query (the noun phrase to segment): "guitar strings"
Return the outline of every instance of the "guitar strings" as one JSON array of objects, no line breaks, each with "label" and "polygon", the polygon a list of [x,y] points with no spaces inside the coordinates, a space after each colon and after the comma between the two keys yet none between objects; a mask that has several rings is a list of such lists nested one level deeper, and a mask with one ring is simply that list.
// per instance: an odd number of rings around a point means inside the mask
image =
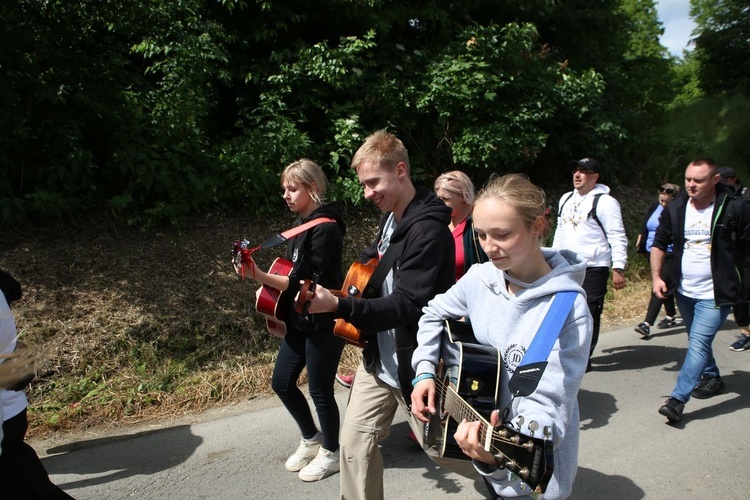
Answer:
[{"label": "guitar strings", "polygon": [[[456,421],[460,423],[463,418],[469,422],[478,420],[481,423],[479,439],[483,443],[487,441],[487,430],[491,429],[490,450],[486,450],[495,455],[499,454],[508,459],[511,460],[503,451],[496,446],[492,444],[496,439],[505,443],[515,446],[522,446],[518,443],[516,443],[501,434],[502,430],[498,431],[480,414],[466,402],[461,399],[454,389],[450,388],[450,384],[445,384],[442,379],[435,378],[436,389],[441,395],[440,399],[444,406],[451,406],[454,411],[447,411],[448,415]],[[448,389],[451,389],[453,397],[462,405],[459,407],[450,404],[447,400]]]}]

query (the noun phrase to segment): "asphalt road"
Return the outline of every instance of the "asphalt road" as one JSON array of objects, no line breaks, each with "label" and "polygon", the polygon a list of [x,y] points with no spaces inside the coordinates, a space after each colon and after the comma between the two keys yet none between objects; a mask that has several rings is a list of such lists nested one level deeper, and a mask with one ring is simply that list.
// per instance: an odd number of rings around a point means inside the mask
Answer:
[{"label": "asphalt road", "polygon": [[[630,327],[602,333],[593,361],[594,370],[586,375],[579,396],[581,408],[581,437],[578,473],[572,499],[750,499],[749,447],[750,352],[734,353],[727,348],[735,336],[734,322],[729,319],[715,341],[715,355],[727,387],[724,393],[708,400],[690,400],[680,425],[671,425],[656,411],[672,388],[685,351],[686,337],[682,326],[658,331],[645,341]],[[32,442],[55,483],[79,500],[135,499],[338,499],[338,474],[317,483],[304,483],[283,468],[284,459],[295,449],[299,438],[290,416],[275,398],[264,398],[148,428],[121,429],[120,435],[96,430],[83,435],[58,436],[55,440]],[[382,447],[386,468],[384,476],[386,499],[485,498],[485,491],[480,482],[437,469],[416,445],[406,438],[408,427],[399,414],[391,434]],[[339,387],[338,398],[343,412],[347,392]]]}]

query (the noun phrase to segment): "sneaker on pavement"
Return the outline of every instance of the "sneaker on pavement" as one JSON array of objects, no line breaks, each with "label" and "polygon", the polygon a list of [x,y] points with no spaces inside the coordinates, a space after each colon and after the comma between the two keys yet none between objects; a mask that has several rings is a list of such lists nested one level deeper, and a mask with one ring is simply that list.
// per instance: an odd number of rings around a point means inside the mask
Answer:
[{"label": "sneaker on pavement", "polygon": [[672,397],[669,397],[663,406],[660,407],[658,411],[661,415],[666,416],[670,422],[679,422],[681,418],[684,408],[684,403]]},{"label": "sneaker on pavement", "polygon": [[319,431],[311,440],[301,439],[300,444],[294,454],[292,455],[285,461],[285,469],[291,472],[296,472],[301,470],[310,463],[317,456],[320,449],[321,449],[322,435]]},{"label": "sneaker on pavement", "polygon": [[340,467],[339,460],[339,451],[333,452],[327,450],[321,447],[318,452],[317,456],[299,472],[299,477],[302,481],[311,482],[318,481],[339,471]]},{"label": "sneaker on pavement", "polygon": [[677,325],[677,323],[676,318],[672,317],[671,318],[667,316],[661,321],[657,324],[657,328],[660,329],[664,329],[673,327]]},{"label": "sneaker on pavement", "polygon": [[354,380],[355,373],[354,372],[344,375],[337,373],[335,377],[336,381],[340,384],[346,388],[351,388]]},{"label": "sneaker on pavement", "polygon": [[706,377],[704,376],[692,392],[692,397],[699,399],[706,399],[718,394],[721,392],[725,385],[721,378],[722,377]]},{"label": "sneaker on pavement", "polygon": [[641,334],[642,337],[648,337],[650,334],[650,325],[646,322],[644,322],[635,327],[635,331]]},{"label": "sneaker on pavement", "polygon": [[736,341],[729,346],[729,349],[733,351],[739,352],[750,349],[750,335],[746,335],[741,333],[738,337]]}]

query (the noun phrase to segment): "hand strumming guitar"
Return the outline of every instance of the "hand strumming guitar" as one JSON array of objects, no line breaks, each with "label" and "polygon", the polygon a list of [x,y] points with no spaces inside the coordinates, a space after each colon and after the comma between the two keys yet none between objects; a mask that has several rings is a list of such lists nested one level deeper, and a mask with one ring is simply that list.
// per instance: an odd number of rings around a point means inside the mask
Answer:
[{"label": "hand strumming guitar", "polygon": [[[454,438],[464,454],[474,460],[477,460],[487,464],[496,465],[496,460],[494,455],[482,447],[479,434],[481,423],[478,421],[469,422],[464,418],[454,434]],[[497,426],[500,422],[500,410],[496,410],[491,413],[490,422],[493,428]]]},{"label": "hand strumming guitar", "polygon": [[436,414],[435,403],[435,382],[434,378],[426,378],[418,382],[414,387],[411,397],[411,411],[417,419],[425,423],[430,422],[430,416]]}]

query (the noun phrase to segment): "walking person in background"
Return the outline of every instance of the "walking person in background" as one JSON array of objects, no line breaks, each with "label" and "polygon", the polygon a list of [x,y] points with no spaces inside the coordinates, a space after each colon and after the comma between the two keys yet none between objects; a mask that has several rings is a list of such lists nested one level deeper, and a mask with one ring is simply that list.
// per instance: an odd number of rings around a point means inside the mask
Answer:
[{"label": "walking person in background", "polygon": [[588,305],[594,322],[588,369],[591,369],[590,357],[593,353],[598,340],[602,312],[609,274],[610,263],[612,267],[612,279],[614,290],[622,290],[626,285],[624,271],[627,260],[627,240],[622,217],[620,205],[610,194],[610,188],[601,183],[601,168],[599,162],[592,158],[585,158],[571,162],[574,190],[563,195],[559,201],[557,222],[552,247],[556,250],[566,249],[574,251],[588,263],[583,288],[586,292]]},{"label": "walking person in background", "polygon": [[717,167],[713,161],[703,158],[690,162],[685,172],[685,191],[664,209],[656,232],[651,251],[651,269],[654,294],[663,299],[670,289],[661,276],[668,246],[673,245],[673,271],[669,274],[677,280],[676,301],[688,333],[688,349],[674,388],[669,397],[658,411],[671,422],[679,422],[690,396],[704,400],[720,393],[725,387],[711,349],[713,341],[733,305],[741,300],[742,276],[747,275],[743,257],[750,246],[750,205],[734,198],[735,193],[719,181],[720,177]]},{"label": "walking person in background", "polygon": [[[750,276],[745,276],[743,282],[745,288],[743,292],[742,300],[734,305],[732,309],[734,320],[740,331],[736,340],[729,347],[730,351],[741,352],[750,349],[750,303],[747,298],[750,298],[749,282]],[[726,167],[719,167],[720,181],[735,192],[735,197],[741,197],[747,201],[750,194],[737,177],[733,168],[724,166]]]},{"label": "walking person in background", "polygon": [[434,183],[435,194],[451,209],[451,220],[449,228],[453,234],[456,252],[456,280],[460,279],[473,264],[487,262],[487,256],[479,243],[473,224],[471,213],[475,195],[474,185],[469,177],[463,172],[456,170],[441,174]]},{"label": "walking person in background", "polygon": [[[35,451],[25,440],[28,424],[27,409],[28,401],[23,387],[16,386],[8,389],[0,389],[0,418],[2,425],[0,452],[0,498],[7,500],[73,500],[71,496],[52,483],[41,461]],[[7,273],[0,271],[0,284],[3,293],[0,294],[0,355],[11,355],[17,348],[17,331],[10,303],[21,298],[21,285]],[[5,357],[0,357],[0,364],[4,361]]]},{"label": "walking person in background", "polygon": [[[474,266],[449,290],[429,302],[419,323],[418,346],[412,358],[412,364],[417,374],[412,399],[412,413],[425,423],[441,409],[436,407],[436,371],[441,359],[445,360],[444,320],[464,318],[470,320],[477,343],[494,347],[503,356],[497,405],[503,412],[502,422],[499,409],[491,413],[491,425],[495,427],[507,425],[522,434],[533,435],[535,429],[549,429],[553,447],[553,473],[544,495],[545,500],[567,498],[571,493],[578,466],[579,416],[577,396],[588,361],[592,322],[581,284],[584,280],[586,261],[569,250],[555,251],[541,248],[542,241],[549,230],[544,192],[519,173],[505,176],[491,179],[478,195],[473,212],[475,226],[482,246],[491,262]],[[487,444],[486,435],[479,432],[481,422],[468,418],[459,424],[454,436],[462,452],[470,458],[490,489],[493,498],[535,498],[528,485],[501,464],[501,456]],[[575,292],[572,308],[564,312],[561,332],[550,341],[551,348],[537,386],[527,395],[513,395],[508,384],[535,338],[542,334],[540,327],[558,292]],[[502,327],[498,329],[498,318],[503,318]],[[475,380],[481,385],[488,381]]]},{"label": "walking person in background", "polygon": [[[659,219],[664,208],[671,201],[676,197],[680,190],[679,186],[669,183],[665,183],[659,189],[658,201],[650,206],[636,242],[636,247],[639,253],[644,254],[650,261],[650,253],[656,229],[659,224]],[[660,310],[663,304],[666,314],[665,318],[656,326],[660,329],[676,326],[676,314],[674,294],[669,292],[663,300],[652,292],[644,321],[634,328],[638,333],[647,338]],[[672,290],[674,283],[668,274],[671,270],[672,245],[667,248],[662,278]]]},{"label": "walking person in background", "polygon": [[[384,465],[379,443],[388,437],[396,410],[401,407],[414,434],[421,440],[424,426],[408,411],[414,373],[411,364],[411,356],[417,345],[417,326],[423,308],[432,297],[448,289],[455,281],[455,261],[453,239],[448,228],[451,210],[430,191],[415,188],[410,177],[410,167],[407,149],[397,137],[385,131],[378,131],[368,137],[355,154],[351,162],[364,189],[364,197],[374,203],[383,213],[376,239],[361,255],[362,263],[377,257],[379,264],[368,285],[374,295],[361,298],[337,297],[324,287],[317,287],[309,308],[309,312],[330,312],[357,328],[367,343],[352,386],[341,434],[341,463],[340,494],[343,499],[379,500],[384,497],[383,472]],[[382,277],[376,285],[372,283],[376,273]]]},{"label": "walking person in background", "polygon": [[[299,447],[284,463],[288,471],[297,472],[300,479],[307,482],[319,480],[339,471],[339,440],[340,414],[334,395],[334,379],[344,345],[344,339],[333,334],[334,320],[332,314],[299,314],[294,309],[292,300],[300,287],[300,280],[309,279],[319,276],[318,285],[338,289],[342,284],[342,253],[345,228],[339,203],[324,203],[327,180],[321,168],[310,159],[301,159],[287,166],[281,176],[284,199],[292,212],[298,214],[295,226],[323,217],[335,219],[335,223],[321,223],[290,239],[287,244],[286,258],[294,264],[289,276],[267,273],[259,269],[250,256],[244,270],[234,267],[237,272],[251,277],[260,283],[281,291],[288,300],[279,300],[279,307],[286,307],[286,333],[280,346],[272,377],[272,387],[296,422],[302,435]],[[297,385],[301,372],[306,365],[309,391],[316,409],[321,429],[318,430],[305,397]]]}]

